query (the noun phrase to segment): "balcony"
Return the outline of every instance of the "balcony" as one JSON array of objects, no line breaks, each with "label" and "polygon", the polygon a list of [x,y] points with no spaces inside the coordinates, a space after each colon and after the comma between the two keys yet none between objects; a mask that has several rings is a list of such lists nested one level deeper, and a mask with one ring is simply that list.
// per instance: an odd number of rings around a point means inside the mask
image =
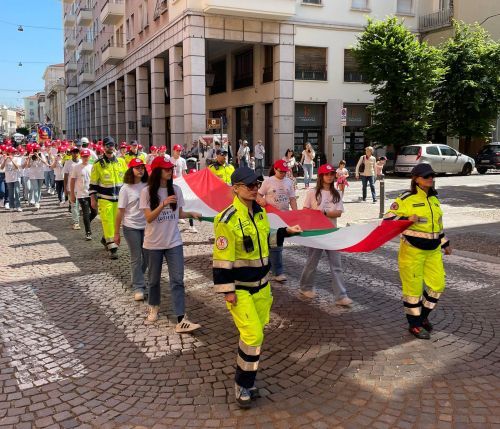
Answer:
[{"label": "balcony", "polygon": [[77,70],[77,64],[74,62],[69,62],[65,64],[65,72],[69,73],[72,72],[76,72]]},{"label": "balcony", "polygon": [[66,96],[69,97],[71,96],[72,97],[77,95],[78,93],[78,88],[75,86],[68,86],[66,89]]},{"label": "balcony", "polygon": [[64,44],[64,48],[68,50],[74,49],[76,46],[76,40],[74,36],[72,35],[70,35],[65,39]]},{"label": "balcony", "polygon": [[446,9],[425,15],[419,16],[419,31],[423,33],[444,28],[451,27],[452,23],[453,13],[453,9]]},{"label": "balcony", "polygon": [[327,69],[326,65],[322,65],[296,64],[295,69],[295,80],[310,80],[327,81]]},{"label": "balcony", "polygon": [[71,28],[75,26],[76,24],[76,17],[74,13],[73,12],[69,12],[64,15],[64,27],[67,28]]},{"label": "balcony", "polygon": [[254,0],[248,2],[229,0],[204,0],[203,9],[204,13],[242,16],[247,17],[275,19],[287,19],[293,17],[296,12],[296,0]]},{"label": "balcony", "polygon": [[126,49],[123,45],[109,44],[103,48],[101,59],[103,64],[114,65],[118,64],[123,61],[126,55]]},{"label": "balcony", "polygon": [[91,26],[93,21],[93,17],[92,10],[88,8],[82,8],[78,11],[77,20],[77,25],[79,26],[86,27]]},{"label": "balcony", "polygon": [[100,19],[103,25],[116,25],[120,23],[123,19],[125,15],[125,4],[124,0],[107,0],[102,9],[101,10]]},{"label": "balcony", "polygon": [[78,77],[78,85],[86,83],[93,83],[95,79],[95,73],[89,69],[85,68],[83,71],[81,70]]},{"label": "balcony", "polygon": [[78,46],[78,51],[80,55],[83,54],[88,54],[93,52],[94,51],[94,47],[93,42],[85,40],[82,40]]},{"label": "balcony", "polygon": [[75,1],[73,0],[63,0],[63,3],[66,4],[71,4]]}]

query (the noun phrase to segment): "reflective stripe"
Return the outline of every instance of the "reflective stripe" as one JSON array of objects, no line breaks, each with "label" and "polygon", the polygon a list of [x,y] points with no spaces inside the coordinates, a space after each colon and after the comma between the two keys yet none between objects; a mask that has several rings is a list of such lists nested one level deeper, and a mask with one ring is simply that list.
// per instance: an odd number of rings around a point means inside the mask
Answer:
[{"label": "reflective stripe", "polygon": [[245,282],[236,280],[235,283],[235,285],[252,287],[253,286],[257,287],[265,284],[269,281],[269,276],[270,278],[269,272],[265,277],[258,281],[250,282]]},{"label": "reflective stripe", "polygon": [[444,235],[441,239],[441,246],[442,246],[450,241],[449,240],[446,236],[445,237]]},{"label": "reflective stripe", "polygon": [[214,287],[215,292],[219,293],[228,292],[234,292],[235,288],[235,284],[233,283],[228,283],[224,284],[215,284]]},{"label": "reflective stripe", "polygon": [[108,250],[114,249],[119,247],[115,244],[117,243],[112,242],[108,242],[107,245]]},{"label": "reflective stripe", "polygon": [[411,230],[408,229],[403,232],[403,235],[429,239],[439,239],[440,237],[441,232],[437,233],[429,233]]},{"label": "reflective stripe", "polygon": [[104,195],[99,193],[95,194],[97,195],[99,199],[105,199],[109,201],[116,202],[118,201],[118,196],[112,196]]},{"label": "reflective stripe", "polygon": [[404,295],[403,297],[403,301],[410,304],[418,304],[420,301],[420,297],[417,297]]},{"label": "reflective stripe", "polygon": [[434,308],[436,305],[436,303],[429,301],[424,297],[422,303],[423,306],[429,309],[434,309]]},{"label": "reflective stripe", "polygon": [[419,316],[421,313],[421,306],[417,306],[419,307],[411,308],[405,307],[405,314],[416,316]]},{"label": "reflective stripe", "polygon": [[429,297],[436,299],[439,299],[442,294],[434,291],[428,288],[425,289],[425,290]]},{"label": "reflective stripe", "polygon": [[250,356],[259,356],[261,352],[261,346],[253,347],[255,346],[250,346],[246,344],[240,339],[239,342],[239,348],[246,354]]},{"label": "reflective stripe", "polygon": [[237,365],[244,371],[257,371],[259,363],[259,361],[253,362],[248,362],[244,361],[238,354],[237,361]]},{"label": "reflective stripe", "polygon": [[264,257],[261,262],[261,260],[260,259],[250,260],[235,260],[234,263],[234,268],[249,267],[262,267],[268,265],[269,261],[268,262],[268,257]]},{"label": "reflective stripe", "polygon": [[397,220],[398,218],[394,213],[390,212],[389,212],[385,214],[384,213],[383,219],[387,220],[391,219],[389,220]]},{"label": "reflective stripe", "polygon": [[234,268],[233,267],[233,263],[232,261],[222,260],[215,260],[214,258],[213,263],[213,268],[230,269]]}]

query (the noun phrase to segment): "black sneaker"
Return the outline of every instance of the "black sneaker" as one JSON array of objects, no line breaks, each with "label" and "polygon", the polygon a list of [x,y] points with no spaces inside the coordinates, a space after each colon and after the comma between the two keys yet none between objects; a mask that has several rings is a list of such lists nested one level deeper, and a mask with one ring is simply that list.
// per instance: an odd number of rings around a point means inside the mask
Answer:
[{"label": "black sneaker", "polygon": [[111,259],[115,260],[118,259],[118,255],[117,251],[118,249],[116,248],[114,248],[110,250],[110,259]]},{"label": "black sneaker", "polygon": [[88,233],[86,233],[86,237],[85,237],[87,241],[88,241],[92,240],[92,236],[90,232]]},{"label": "black sneaker", "polygon": [[422,327],[430,333],[433,329],[433,325],[431,323],[428,319],[426,319],[422,321]]},{"label": "black sneaker", "polygon": [[235,397],[236,401],[240,407],[241,408],[250,408],[251,406],[251,396],[249,390],[249,389],[242,387],[235,383]]},{"label": "black sneaker", "polygon": [[410,327],[409,330],[409,332],[417,338],[420,339],[426,339],[426,340],[430,339],[430,335],[428,331],[422,327]]},{"label": "black sneaker", "polygon": [[251,400],[256,400],[256,399],[261,397],[260,393],[257,387],[255,386],[252,387],[248,389],[248,390],[250,394]]},{"label": "black sneaker", "polygon": [[106,240],[103,236],[100,241],[101,243],[106,249],[107,251],[107,245]]}]

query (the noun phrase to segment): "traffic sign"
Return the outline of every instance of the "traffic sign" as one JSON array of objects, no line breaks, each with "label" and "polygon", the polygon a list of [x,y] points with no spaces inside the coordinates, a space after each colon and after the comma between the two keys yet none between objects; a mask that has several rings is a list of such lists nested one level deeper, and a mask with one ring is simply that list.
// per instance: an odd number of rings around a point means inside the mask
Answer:
[{"label": "traffic sign", "polygon": [[212,129],[220,129],[221,127],[221,123],[220,118],[208,118],[207,121],[207,129],[211,130]]}]

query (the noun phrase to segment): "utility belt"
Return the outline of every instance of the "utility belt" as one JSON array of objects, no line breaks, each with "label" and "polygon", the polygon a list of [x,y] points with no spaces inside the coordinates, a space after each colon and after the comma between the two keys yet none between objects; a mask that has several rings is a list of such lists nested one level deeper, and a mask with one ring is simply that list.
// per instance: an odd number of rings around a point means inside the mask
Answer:
[{"label": "utility belt", "polygon": [[261,279],[261,280],[253,282],[245,282],[236,280],[235,283],[235,289],[238,290],[243,290],[247,291],[251,294],[254,294],[265,287],[266,287],[269,282],[270,278],[270,274],[269,273]]}]

